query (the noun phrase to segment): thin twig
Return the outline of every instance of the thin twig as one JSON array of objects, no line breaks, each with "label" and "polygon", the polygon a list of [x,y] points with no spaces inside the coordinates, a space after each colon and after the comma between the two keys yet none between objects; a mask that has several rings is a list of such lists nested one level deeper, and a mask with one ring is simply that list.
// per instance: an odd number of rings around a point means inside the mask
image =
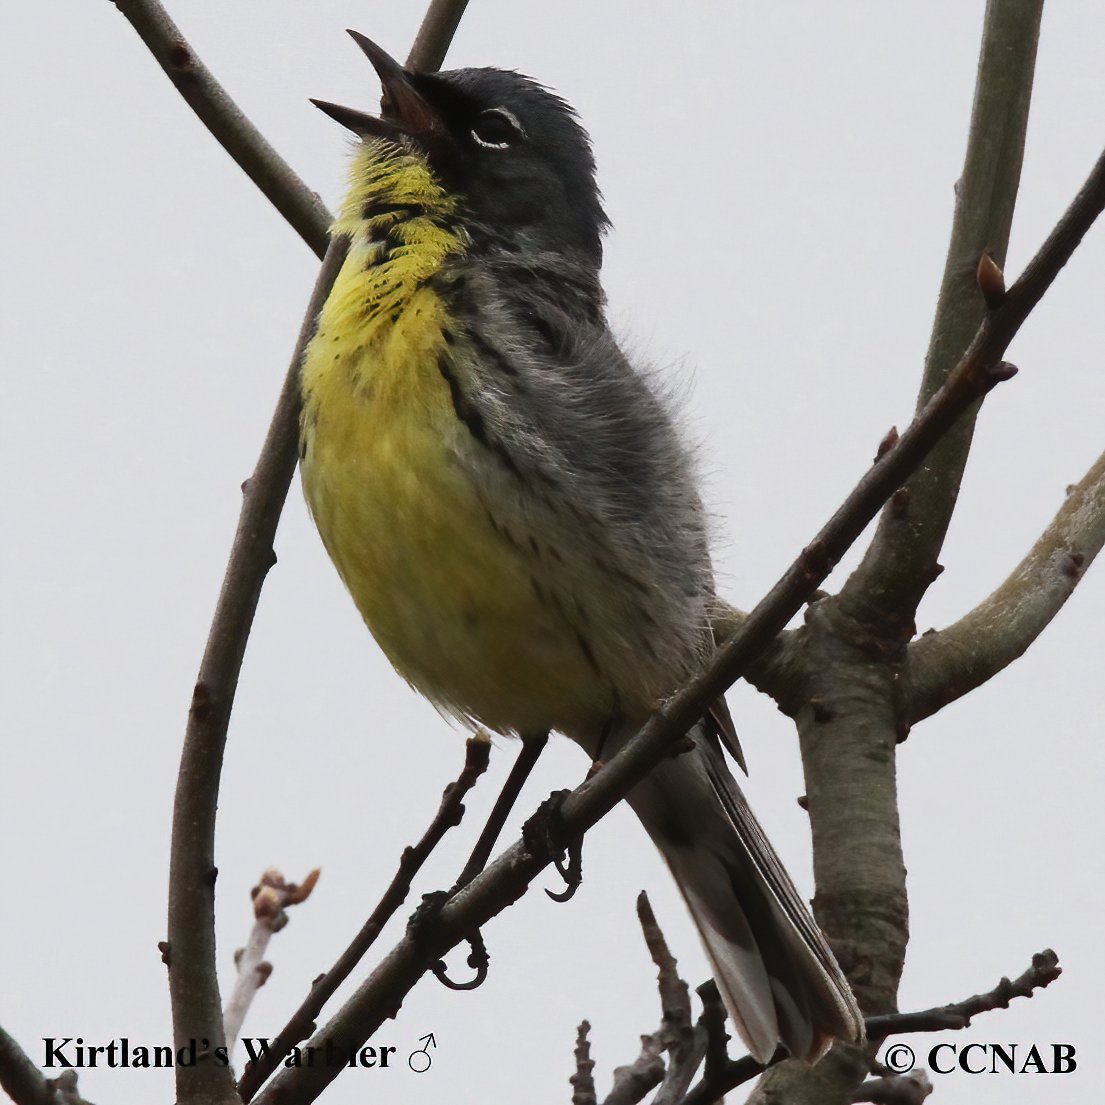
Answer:
[{"label": "thin twig", "polygon": [[706,1055],[708,1041],[706,1032],[693,1022],[689,988],[678,972],[677,964],[653,912],[646,893],[642,890],[637,899],[638,917],[650,955],[658,970],[658,989],[661,1001],[662,1021],[656,1037],[669,1058],[662,1082],[651,1105],[673,1105],[681,1100]]},{"label": "thin twig", "polygon": [[446,833],[461,822],[464,812],[463,800],[487,767],[491,745],[487,735],[482,733],[467,740],[464,766],[457,779],[445,788],[438,810],[426,831],[416,845],[406,848],[401,856],[398,870],[376,907],[357,935],[330,970],[316,978],[308,995],[282,1030],[256,1061],[247,1064],[238,1085],[242,1101],[249,1102],[291,1049],[310,1034],[324,1006],[368,951],[387,922],[406,899],[415,876]]},{"label": "thin twig", "polygon": [[331,216],[317,195],[311,191],[242,112],[198,57],[162,5],[155,0],[115,0],[116,6],[132,25],[155,59],[188,104],[219,143],[257,186],[311,249],[320,257],[325,253]]},{"label": "thin twig", "polygon": [[709,1081],[718,1076],[727,1061],[727,1043],[730,1038],[725,1029],[726,1011],[715,980],[711,978],[695,989],[702,1003],[702,1010],[698,1024],[706,1036],[706,1050],[704,1058],[704,1078]]},{"label": "thin twig", "polygon": [[1105,543],[1105,452],[1077,485],[1069,489],[1064,503],[1024,559],[991,595],[957,622],[941,631],[926,634],[911,644],[908,651],[909,721],[917,722],[984,683],[1024,653],[1064,605]]},{"label": "thin twig", "polygon": [[645,891],[641,891],[637,900],[637,915],[648,950],[658,972],[657,978],[658,990],[661,1002],[662,1022],[660,1033],[663,1047],[672,1054],[673,1062],[680,1062],[692,1045],[694,1026],[688,985],[679,975],[676,961],[659,926]]},{"label": "thin twig", "polygon": [[313,869],[301,883],[288,883],[280,871],[270,868],[263,872],[258,884],[251,891],[254,920],[246,945],[236,953],[235,964],[237,971],[236,982],[223,1014],[223,1026],[228,1054],[232,1054],[248,1011],[258,991],[267,981],[272,971],[272,965],[264,959],[270,938],[286,926],[288,919],[287,909],[304,901],[311,895],[320,873],[318,868]]},{"label": "thin twig", "polygon": [[596,1091],[593,1075],[594,1062],[591,1058],[588,1036],[591,1027],[588,1021],[583,1020],[578,1027],[574,1052],[575,1072],[569,1081],[573,1088],[572,1105],[597,1105]]},{"label": "thin twig", "polygon": [[1033,956],[1031,966],[1013,981],[1003,977],[994,989],[948,1005],[918,1012],[890,1014],[866,1018],[868,1040],[875,1040],[898,1034],[962,1029],[969,1026],[973,1017],[993,1010],[1007,1008],[1014,998],[1031,998],[1037,990],[1047,987],[1061,975],[1062,971],[1055,952],[1048,948]]}]

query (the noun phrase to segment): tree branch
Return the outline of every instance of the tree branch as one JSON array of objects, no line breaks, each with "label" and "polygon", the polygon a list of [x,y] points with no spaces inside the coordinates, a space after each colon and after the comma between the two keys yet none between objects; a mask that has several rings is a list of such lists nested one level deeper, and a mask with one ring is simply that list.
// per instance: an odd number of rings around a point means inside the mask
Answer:
[{"label": "tree branch", "polygon": [[689,988],[678,972],[677,963],[660,928],[645,891],[641,891],[637,900],[637,912],[645,942],[657,971],[657,982],[662,1014],[661,1036],[664,1049],[671,1052],[676,1062],[688,1048],[693,1028]]},{"label": "tree branch", "polygon": [[74,1069],[63,1070],[56,1078],[47,1079],[14,1039],[0,1026],[0,1088],[6,1092],[15,1105],[91,1105],[77,1090],[78,1072]]},{"label": "tree branch", "polygon": [[908,646],[909,687],[907,708],[911,724],[935,713],[942,707],[981,685],[1024,653],[1064,605],[1105,543],[1105,452],[1077,485],[1071,488],[1056,515],[1030,551],[999,588],[964,617],[944,630],[926,634]]},{"label": "tree branch", "polygon": [[1011,1000],[1018,997],[1031,998],[1036,990],[1045,988],[1062,974],[1057,955],[1050,948],[1033,955],[1031,966],[1013,981],[1004,976],[991,991],[973,996],[955,1003],[918,1012],[868,1017],[866,1023],[868,1040],[876,1040],[899,1034],[963,1029],[969,1026],[973,1017],[989,1011],[1008,1008]]},{"label": "tree branch", "polygon": [[158,63],[188,104],[219,143],[270,201],[316,255],[322,258],[327,246],[327,234],[331,216],[317,195],[311,191],[243,113],[196,55],[162,5],[155,0],[115,0],[116,7],[132,25]]},{"label": "tree branch", "polygon": [[459,824],[464,814],[463,800],[488,766],[491,743],[483,732],[467,740],[465,764],[458,778],[445,788],[437,813],[417,844],[404,850],[397,872],[378,904],[357,935],[330,970],[316,978],[309,993],[290,1020],[257,1061],[248,1063],[237,1086],[242,1100],[248,1103],[291,1048],[310,1035],[325,1004],[348,977],[375,941],[384,926],[406,899],[415,876],[449,829]]},{"label": "tree branch", "polygon": [[406,61],[406,68],[416,72],[432,72],[440,70],[469,0],[432,0],[428,8]]},{"label": "tree branch", "polygon": [[683,1098],[707,1052],[707,1032],[693,1021],[689,987],[678,973],[676,960],[671,952],[650,905],[646,893],[642,890],[637,901],[638,917],[650,955],[658,971],[657,981],[662,1013],[661,1027],[654,1037],[669,1057],[666,1071],[651,1105],[675,1105]]},{"label": "tree branch", "polygon": [[575,1051],[574,1049],[575,1071],[570,1080],[573,1090],[571,1105],[597,1105],[597,1101],[593,1074],[594,1062],[591,1058],[588,1036],[591,1025],[585,1020],[578,1025]]},{"label": "tree branch", "polygon": [[[202,123],[318,257],[322,258],[328,245],[328,230],[332,217],[316,193],[311,190],[248,119],[198,57],[159,0],[114,0],[116,7],[131,24],[160,66]],[[409,69],[425,72],[439,70],[469,0],[432,0],[406,62]]]},{"label": "tree branch", "polygon": [[[296,464],[299,408],[298,377],[301,359],[318,315],[344,259],[345,243],[332,238],[326,247],[321,268],[256,468],[245,486],[240,518],[192,698],[177,784],[171,844],[167,959],[176,1044],[207,1038],[212,1049],[224,1045],[215,957],[214,916],[214,829],[221,769],[229,720],[246,644],[264,579],[275,558],[271,545]],[[196,61],[162,8],[145,0],[122,0],[119,4],[206,126],[237,160],[243,149],[264,149],[241,138],[256,133],[210,75]],[[176,1067],[178,1101],[237,1105],[239,1100],[229,1068],[205,1059],[195,1065]],[[259,171],[251,176],[282,211],[296,182]],[[436,42],[430,10],[421,32]],[[187,63],[174,77],[174,59]],[[324,244],[320,239],[311,246],[319,252]],[[172,54],[176,45],[183,46],[184,54]]]},{"label": "tree branch", "polygon": [[[328,249],[254,473],[244,486],[242,510],[190,706],[174,805],[169,881],[168,960],[176,1046],[207,1037],[213,1048],[224,1045],[220,1001],[215,964],[214,905],[214,831],[221,769],[230,716],[245,648],[265,577],[274,563],[273,539],[295,466],[298,429],[298,371],[301,357],[343,258],[343,250]],[[179,1101],[239,1102],[229,1068],[209,1061],[175,1067]]]},{"label": "tree branch", "polygon": [[16,1105],[55,1105],[52,1085],[13,1038],[0,1026],[0,1086],[10,1097]]},{"label": "tree branch", "polygon": [[634,1063],[615,1068],[612,1088],[602,1105],[637,1105],[657,1086],[663,1081],[665,1070],[661,1045],[657,1034],[641,1036],[641,1051]]},{"label": "tree branch", "polygon": [[[986,304],[976,283],[976,263],[985,252],[991,254],[1000,269],[1004,264],[1021,171],[1043,0],[988,0],[964,167],[957,188],[953,227],[917,407],[920,411],[950,373],[986,316]],[[976,408],[951,432],[907,484],[908,510],[886,510],[863,561],[842,589],[841,598],[863,622],[910,625],[918,604],[934,577],[937,560],[954,508],[971,443]]]}]

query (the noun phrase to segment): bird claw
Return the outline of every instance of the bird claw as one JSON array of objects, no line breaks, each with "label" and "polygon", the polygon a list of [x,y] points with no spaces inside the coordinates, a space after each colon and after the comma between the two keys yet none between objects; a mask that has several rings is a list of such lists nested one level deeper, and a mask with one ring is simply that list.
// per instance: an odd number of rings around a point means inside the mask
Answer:
[{"label": "bird claw", "polygon": [[582,882],[582,836],[567,836],[560,817],[560,807],[570,791],[560,790],[552,793],[541,805],[536,812],[523,826],[523,840],[528,851],[534,855],[548,855],[565,884],[565,890],[558,892],[544,891],[553,901],[565,902],[571,899]]},{"label": "bird claw", "polygon": [[443,985],[452,990],[462,991],[473,990],[483,984],[487,977],[490,958],[480,932],[478,929],[467,938],[471,950],[465,962],[476,971],[474,977],[466,982],[456,982],[449,978],[447,965],[444,960],[440,960],[431,967],[433,974]]},{"label": "bird claw", "polygon": [[562,860],[560,856],[554,856],[553,860],[554,866],[565,882],[565,890],[558,892],[554,892],[547,889],[545,891],[549,898],[559,903],[567,902],[574,896],[583,879],[582,872],[582,837],[576,837],[568,842],[566,850],[567,854],[567,861]]}]

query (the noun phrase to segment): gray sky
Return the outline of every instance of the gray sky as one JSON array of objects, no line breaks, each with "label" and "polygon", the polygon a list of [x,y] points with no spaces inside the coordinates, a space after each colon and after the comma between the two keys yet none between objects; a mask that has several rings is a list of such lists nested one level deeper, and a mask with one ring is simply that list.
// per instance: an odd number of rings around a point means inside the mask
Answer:
[{"label": "gray sky", "polygon": [[[38,1059],[43,1036],[169,1043],[168,997],[155,942],[163,938],[170,807],[186,706],[239,506],[317,268],[313,257],[197,122],[109,2],[4,6],[2,237],[3,416],[2,545],[0,1021]],[[702,444],[723,594],[745,608],[761,596],[863,470],[888,426],[908,422],[940,273],[966,131],[983,4],[978,0],[757,4],[474,0],[448,62],[516,67],[555,87],[577,107],[593,138],[613,226],[604,273],[614,324],[638,354],[685,384],[687,426]],[[1075,1043],[1080,1069],[1070,1077],[938,1077],[937,1101],[987,1103],[1096,1102],[1105,1068],[1100,1046],[1103,888],[1103,569],[1095,568],[1031,653],[980,691],[917,728],[899,756],[912,937],[900,1004],[915,1009],[962,998],[1023,970],[1036,949],[1055,946],[1066,972],[1045,994],[979,1020],[955,1042]],[[218,928],[224,991],[250,921],[248,889],[270,863],[296,879],[321,864],[319,890],[271,947],[275,970],[246,1027],[270,1035],[356,928],[463,761],[462,737],[390,671],[329,566],[295,484],[277,540],[279,563],[265,588],[232,724],[220,810]],[[589,1017],[600,1088],[659,1022],[652,970],[633,916],[635,894],[645,886],[690,981],[706,975],[695,935],[658,860],[630,814],[618,812],[588,838],[585,884],[571,905],[556,906],[537,890],[485,931],[493,961],[488,984],[468,995],[423,982],[378,1039],[408,1052],[430,1030],[439,1044],[431,1072],[351,1072],[328,1100],[566,1102],[575,1024]],[[947,624],[987,594],[1019,559],[1105,443],[1105,229],[1095,228],[1009,353],[1023,372],[987,402],[940,579],[924,603],[919,628]],[[420,19],[422,3],[173,2],[172,11],[197,51],[300,174],[333,206],[342,186],[346,138],[306,97],[373,106],[379,85],[342,28],[353,25],[402,56]],[[1105,140],[1105,8],[1088,0],[1062,0],[1046,13],[1022,189],[1007,270],[1015,275],[1075,192]],[[742,685],[729,696],[752,769],[750,797],[805,893],[812,892],[796,740],[772,704]],[[418,884],[419,892],[450,883],[512,754],[501,746],[468,815]],[[172,1099],[169,1074],[85,1071],[80,1088],[101,1104]],[[547,757],[522,806],[582,777],[584,757],[562,740]]]}]

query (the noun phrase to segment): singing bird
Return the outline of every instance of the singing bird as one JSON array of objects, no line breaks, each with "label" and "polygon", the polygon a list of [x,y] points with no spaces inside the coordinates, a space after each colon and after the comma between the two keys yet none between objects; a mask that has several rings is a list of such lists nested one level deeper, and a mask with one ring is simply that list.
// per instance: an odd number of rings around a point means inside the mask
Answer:
[{"label": "singing bird", "polygon": [[[345,199],[331,233],[348,241],[348,254],[322,311],[302,365],[301,468],[305,495],[323,542],[373,636],[398,672],[435,705],[466,722],[525,739],[554,729],[577,741],[593,759],[611,756],[716,648],[710,626],[716,602],[705,520],[691,457],[666,403],[620,349],[606,322],[600,275],[605,217],[589,139],[566,102],[526,76],[490,67],[429,74],[406,71],[371,41],[352,31],[384,86],[380,116],[314,101],[357,136]],[[781,1042],[792,1056],[813,1060],[835,1039],[862,1040],[862,1017],[826,942],[752,815],[726,763],[725,752],[741,755],[723,702],[692,733],[693,750],[663,763],[627,799],[662,854],[697,925],[727,1009],[754,1057],[766,1063]]]}]

